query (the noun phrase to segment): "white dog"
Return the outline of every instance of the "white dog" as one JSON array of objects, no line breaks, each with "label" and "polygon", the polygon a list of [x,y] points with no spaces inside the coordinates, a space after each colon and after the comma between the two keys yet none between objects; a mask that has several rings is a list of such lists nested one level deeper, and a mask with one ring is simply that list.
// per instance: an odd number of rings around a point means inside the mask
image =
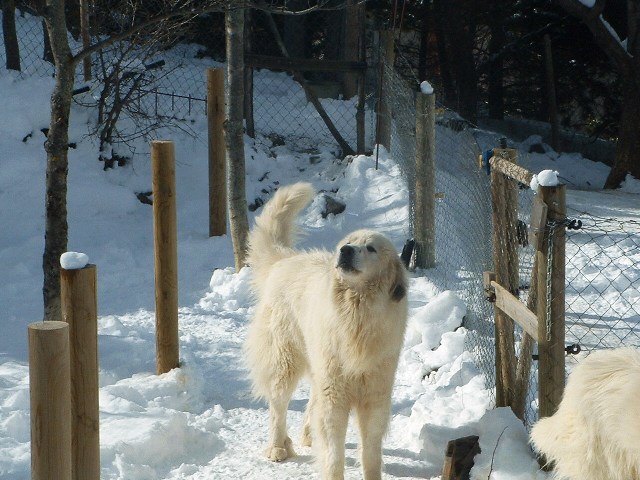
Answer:
[{"label": "white dog", "polygon": [[381,479],[382,440],[388,426],[392,387],[405,329],[407,313],[407,282],[406,271],[390,241],[375,231],[362,230],[352,233],[339,243],[336,252],[320,251],[297,251],[292,248],[295,235],[294,218],[313,198],[315,191],[309,183],[299,183],[279,189],[258,218],[249,238],[249,263],[253,270],[253,284],[258,303],[246,343],[246,353],[256,395],[268,400],[270,413],[270,439],[265,454],[270,460],[281,461],[296,455],[286,429],[286,417],[289,400],[300,378],[306,374],[311,384],[311,395],[305,414],[302,441],[305,446],[313,442],[323,479],[344,479],[345,439],[350,410],[355,409],[361,438],[361,461],[365,480]]},{"label": "white dog", "polygon": [[640,351],[632,348],[622,348],[614,350],[603,350],[592,353],[571,372],[559,409],[553,416],[541,419],[532,429],[531,438],[536,449],[545,455],[548,462],[555,464],[556,477],[574,480],[640,480]]}]

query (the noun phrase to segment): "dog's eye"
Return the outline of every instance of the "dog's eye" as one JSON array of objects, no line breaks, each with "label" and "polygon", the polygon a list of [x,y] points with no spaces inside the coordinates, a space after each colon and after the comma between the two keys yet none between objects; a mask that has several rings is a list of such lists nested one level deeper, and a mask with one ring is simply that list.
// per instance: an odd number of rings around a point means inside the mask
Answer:
[{"label": "dog's eye", "polygon": [[376,252],[376,250],[373,246],[369,245],[366,246],[367,251],[374,253]]}]

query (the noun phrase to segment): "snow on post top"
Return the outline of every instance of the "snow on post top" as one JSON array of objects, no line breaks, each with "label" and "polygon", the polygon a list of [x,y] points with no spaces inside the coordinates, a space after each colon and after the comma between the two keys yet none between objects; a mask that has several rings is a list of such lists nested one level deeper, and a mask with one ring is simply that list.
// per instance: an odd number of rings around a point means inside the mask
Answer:
[{"label": "snow on post top", "polygon": [[420,85],[420,89],[421,93],[426,94],[433,94],[434,92],[433,88],[428,81],[422,81]]},{"label": "snow on post top", "polygon": [[66,252],[61,255],[60,260],[60,265],[63,269],[67,270],[80,269],[84,268],[88,263],[89,259],[87,255],[83,253],[75,252]]},{"label": "snow on post top", "polygon": [[530,185],[530,188],[535,192],[537,192],[539,186],[543,186],[548,187],[557,186],[561,183],[558,178],[559,173],[554,170],[544,170],[537,174],[538,175],[533,175]]}]

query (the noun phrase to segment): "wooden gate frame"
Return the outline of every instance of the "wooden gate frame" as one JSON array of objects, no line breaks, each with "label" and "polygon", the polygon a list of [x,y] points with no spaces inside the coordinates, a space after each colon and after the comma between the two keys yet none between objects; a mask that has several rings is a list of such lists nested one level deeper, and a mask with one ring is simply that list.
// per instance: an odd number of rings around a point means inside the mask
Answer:
[{"label": "wooden gate frame", "polygon": [[[534,341],[538,343],[539,418],[554,414],[563,395],[565,377],[565,229],[563,223],[566,217],[565,185],[539,187],[532,211],[529,240],[536,250],[528,299],[526,306],[518,297],[518,264],[516,231],[517,219],[517,182],[529,186],[534,174],[517,165],[517,152],[512,149],[494,149],[490,160],[491,172],[493,231],[493,256],[495,272],[484,272],[484,284],[489,300],[495,302],[496,374],[496,406],[509,406],[520,419],[524,420],[524,416]],[[519,359],[515,354],[514,321],[523,329]]]}]

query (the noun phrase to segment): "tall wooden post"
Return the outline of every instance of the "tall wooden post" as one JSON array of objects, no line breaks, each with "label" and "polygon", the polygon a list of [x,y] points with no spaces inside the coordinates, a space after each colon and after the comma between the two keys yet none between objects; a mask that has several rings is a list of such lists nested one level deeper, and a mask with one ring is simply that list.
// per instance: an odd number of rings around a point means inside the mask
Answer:
[{"label": "tall wooden post", "polygon": [[31,420],[31,460],[32,480],[71,480],[72,476],[70,356],[69,347],[69,324],[58,321],[31,323],[28,328],[30,394]]},{"label": "tall wooden post", "polygon": [[209,236],[220,236],[227,233],[226,219],[227,215],[226,161],[224,137],[225,102],[224,79],[224,69],[207,69],[207,86],[208,149],[209,163]]},{"label": "tall wooden post", "polygon": [[[545,235],[536,252],[536,262],[539,267],[537,288],[538,292],[538,307],[537,312],[539,320],[538,347],[539,414],[540,418],[554,414],[561,400],[564,389],[565,377],[565,225],[556,224],[545,231]],[[539,186],[539,194],[548,207],[547,214],[548,221],[552,226],[554,222],[563,222],[566,217],[566,185],[549,187]]]},{"label": "tall wooden post", "polygon": [[157,374],[163,374],[179,366],[178,300],[177,239],[177,232],[175,174],[175,147],[172,141],[153,141],[151,145],[154,233],[156,321],[156,348]]},{"label": "tall wooden post", "polygon": [[61,302],[63,319],[69,326],[71,370],[72,444],[72,479],[77,480],[88,478],[100,478],[99,406],[98,350],[97,333],[96,265],[88,265],[84,268],[69,270],[61,268]]},{"label": "tall wooden post", "polygon": [[418,92],[416,96],[416,148],[415,204],[416,208],[414,221],[416,248],[415,264],[419,268],[433,268],[435,264],[435,97],[434,93],[428,94]]},{"label": "tall wooden post", "polygon": [[[491,168],[491,187],[493,230],[493,258],[496,281],[514,295],[518,294],[517,215],[517,183],[496,169]],[[496,308],[495,313],[496,371],[496,407],[511,406],[513,402],[516,363],[515,359],[514,328],[513,320],[501,310]],[[508,160],[513,163],[517,163],[517,151],[512,149],[494,149],[494,156]]]}]

